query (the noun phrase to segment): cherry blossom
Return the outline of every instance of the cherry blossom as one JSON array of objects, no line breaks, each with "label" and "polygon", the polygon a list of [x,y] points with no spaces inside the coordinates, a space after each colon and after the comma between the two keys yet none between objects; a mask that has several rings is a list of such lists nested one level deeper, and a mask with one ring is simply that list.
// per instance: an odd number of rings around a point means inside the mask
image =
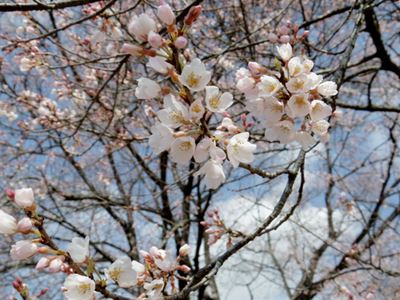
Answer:
[{"label": "cherry blossom", "polygon": [[182,73],[179,77],[181,83],[193,91],[199,91],[204,89],[209,82],[211,78],[211,72],[206,70],[205,66],[199,58],[195,58],[188,64],[186,64],[182,71]]},{"label": "cherry blossom", "polygon": [[65,279],[64,284],[64,293],[65,297],[69,300],[93,300],[94,296],[95,286],[95,282],[91,279],[85,276],[77,274],[71,274]]}]

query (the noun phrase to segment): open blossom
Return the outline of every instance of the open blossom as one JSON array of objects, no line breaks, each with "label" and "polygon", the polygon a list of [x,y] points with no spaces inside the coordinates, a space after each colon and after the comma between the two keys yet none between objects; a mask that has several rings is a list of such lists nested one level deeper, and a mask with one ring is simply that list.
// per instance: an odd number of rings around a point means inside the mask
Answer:
[{"label": "open blossom", "polygon": [[293,140],[294,136],[294,126],[292,122],[285,120],[286,121],[281,121],[275,124],[271,128],[267,128],[265,134],[266,138],[271,141],[278,141],[281,143],[289,143]]},{"label": "open blossom", "polygon": [[314,121],[318,121],[325,118],[330,116],[332,113],[332,107],[320,100],[315,100],[311,102],[311,110],[310,115],[312,120]]},{"label": "open blossom", "polygon": [[319,85],[317,89],[319,94],[326,97],[333,96],[337,94],[338,92],[336,83],[332,81],[327,81],[320,84]]},{"label": "open blossom", "polygon": [[286,84],[286,86],[289,92],[293,94],[298,93],[307,93],[311,88],[312,84],[307,75],[303,74],[297,77],[291,78]]},{"label": "open blossom", "polygon": [[181,137],[176,139],[175,140],[171,146],[171,160],[179,164],[186,165],[188,164],[190,160],[193,156],[195,149],[195,142],[194,138],[190,137]]},{"label": "open blossom", "polygon": [[146,289],[146,294],[147,298],[153,300],[157,300],[162,299],[162,291],[164,287],[164,283],[163,279],[155,279],[149,283],[145,283],[144,286],[145,291]]},{"label": "open blossom", "polygon": [[295,77],[302,74],[304,70],[304,67],[300,57],[294,57],[290,59],[288,63],[288,67],[289,75],[293,77]]},{"label": "open blossom", "polygon": [[243,132],[233,136],[230,140],[227,147],[227,151],[229,160],[234,167],[237,168],[240,162],[245,163],[251,163],[254,159],[254,155],[253,153],[256,149],[256,145],[248,142],[249,136],[249,132]]},{"label": "open blossom", "polygon": [[303,117],[309,114],[311,109],[311,105],[308,99],[309,95],[305,93],[299,93],[301,94],[296,94],[290,97],[290,98],[287,104],[290,110],[290,115],[293,117]]},{"label": "open blossom", "polygon": [[295,139],[302,147],[305,150],[309,149],[313,144],[314,146],[315,141],[311,134],[305,131],[300,131],[295,134]]},{"label": "open blossom", "polygon": [[112,280],[118,283],[121,288],[127,288],[135,286],[137,283],[137,275],[136,271],[132,268],[132,264],[129,257],[121,257],[111,264],[109,268],[105,272],[107,277]]},{"label": "open blossom", "polygon": [[205,175],[204,181],[208,188],[215,189],[217,189],[220,185],[226,181],[226,179],[223,168],[221,162],[213,160],[208,160],[195,174],[194,172],[194,176]]},{"label": "open blossom", "polygon": [[35,254],[38,248],[37,249],[37,244],[34,243],[30,240],[22,240],[17,242],[13,245],[12,246],[10,253],[12,259],[15,260],[21,260],[29,258]]},{"label": "open blossom", "polygon": [[149,138],[149,144],[153,150],[155,154],[160,154],[160,153],[169,149],[171,144],[173,141],[173,134],[171,129],[165,125],[161,123],[156,123],[155,125],[151,127],[151,131],[152,135]]},{"label": "open blossom", "polygon": [[128,26],[128,29],[130,33],[132,33],[139,42],[143,42],[147,41],[148,35],[150,31],[157,32],[157,28],[156,23],[153,19],[148,16],[147,14],[143,13],[138,16],[134,16]]},{"label": "open blossom", "polygon": [[182,71],[182,73],[179,77],[181,83],[193,91],[199,91],[204,89],[209,82],[211,78],[211,72],[206,70],[205,66],[199,58],[195,58],[188,64],[186,64]]},{"label": "open blossom", "polygon": [[155,98],[160,95],[161,90],[160,86],[154,81],[147,78],[140,78],[136,81],[138,81],[138,86],[136,87],[135,94],[137,98],[142,99],[150,99]]},{"label": "open blossom", "polygon": [[32,189],[30,188],[21,188],[23,189],[19,189],[15,190],[15,196],[14,200],[16,204],[22,208],[23,208],[27,209],[33,207],[35,203],[34,198],[34,194]]},{"label": "open blossom", "polygon": [[326,135],[328,131],[330,124],[325,120],[320,120],[316,122],[312,122],[311,128],[314,133],[321,136],[322,135]]},{"label": "open blossom", "polygon": [[15,218],[7,213],[0,209],[0,233],[2,234],[9,235],[13,234],[17,232],[17,222]]},{"label": "open blossom", "polygon": [[277,47],[278,54],[279,54],[283,61],[287,61],[292,57],[293,53],[293,51],[291,45],[288,43],[278,46]]},{"label": "open blossom", "polygon": [[206,106],[209,111],[214,112],[222,113],[223,112],[232,105],[233,101],[233,97],[231,93],[225,92],[221,94],[220,93],[219,88],[215,86],[207,86],[206,89],[206,97],[205,95]]},{"label": "open blossom", "polygon": [[149,62],[148,60],[147,66],[153,69],[157,72],[162,74],[166,74],[167,73],[169,69],[173,69],[173,67],[171,64],[167,63],[165,59],[161,57],[157,56],[155,57],[149,57]]},{"label": "open blossom", "polygon": [[36,66],[36,64],[35,60],[31,59],[27,57],[23,57],[20,61],[20,64],[19,64],[21,72],[26,72],[30,70]]},{"label": "open blossom", "polygon": [[279,81],[279,80],[274,77],[265,75],[261,77],[261,80],[257,85],[258,88],[260,93],[258,94],[261,96],[272,96],[281,89],[282,85]]},{"label": "open blossom", "polygon": [[193,120],[200,120],[203,115],[204,115],[205,109],[202,103],[202,101],[201,99],[197,99],[190,105],[189,112],[192,119]]},{"label": "open blossom", "polygon": [[64,284],[64,294],[67,300],[94,300],[95,283],[93,280],[85,276],[80,275],[76,274],[71,274],[65,279]]},{"label": "open blossom", "polygon": [[164,108],[156,113],[158,117],[163,124],[172,128],[176,128],[182,125],[186,125],[186,124],[190,123],[189,113],[187,107],[182,103],[177,100],[172,94],[169,94],[164,97]]},{"label": "open blossom", "polygon": [[85,239],[78,237],[74,237],[68,247],[67,250],[71,257],[75,263],[82,263],[86,261],[86,260],[89,256],[89,239],[87,236]]},{"label": "open blossom", "polygon": [[194,154],[194,158],[196,162],[201,163],[199,162],[203,162],[206,160],[210,157],[214,160],[222,162],[226,157],[225,153],[221,148],[217,147],[215,143],[211,138],[207,137],[204,137],[196,146],[196,148]]},{"label": "open blossom", "polygon": [[177,265],[176,262],[176,261],[170,254],[165,251],[163,251],[162,255],[159,255],[154,257],[154,261],[157,267],[161,270],[165,272],[170,272],[175,270]]}]

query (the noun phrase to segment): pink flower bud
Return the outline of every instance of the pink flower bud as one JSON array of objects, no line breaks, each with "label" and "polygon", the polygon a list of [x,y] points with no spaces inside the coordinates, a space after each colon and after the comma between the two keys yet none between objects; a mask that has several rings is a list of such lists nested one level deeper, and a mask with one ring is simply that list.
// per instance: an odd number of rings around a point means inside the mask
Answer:
[{"label": "pink flower bud", "polygon": [[59,257],[58,258],[51,260],[50,265],[49,263],[48,271],[52,273],[56,273],[60,271],[63,264],[64,257]]},{"label": "pink flower bud", "polygon": [[271,43],[275,43],[279,40],[278,39],[277,35],[273,33],[269,33],[267,36],[268,41],[270,41]]},{"label": "pink flower bud", "polygon": [[151,46],[158,49],[163,43],[162,37],[158,34],[152,31],[150,31],[148,35],[148,41]]},{"label": "pink flower bud", "polygon": [[10,253],[12,259],[15,260],[21,260],[26,259],[36,254],[37,250],[37,245],[31,241],[29,240],[23,240],[16,242],[16,244],[12,245]]},{"label": "pink flower bud", "polygon": [[36,269],[38,270],[42,270],[48,267],[50,263],[50,259],[46,257],[42,257],[38,262],[36,265]]},{"label": "pink flower bud", "polygon": [[290,31],[288,27],[286,26],[282,26],[278,28],[277,31],[280,35],[288,35]]},{"label": "pink flower bud", "polygon": [[174,44],[177,47],[175,48],[181,49],[185,48],[187,45],[187,39],[185,37],[181,36],[179,36],[176,40]]},{"label": "pink flower bud", "polygon": [[190,246],[188,244],[184,244],[181,248],[180,246],[179,253],[179,255],[183,257],[187,256],[189,254],[190,250]]},{"label": "pink flower bud", "polygon": [[10,200],[14,200],[15,196],[15,194],[14,190],[10,189],[11,188],[7,188],[6,187],[5,192],[7,196]]},{"label": "pink flower bud", "polygon": [[17,228],[18,232],[25,234],[29,234],[33,227],[33,225],[31,219],[27,217],[22,218],[17,224]]},{"label": "pink flower bud", "polygon": [[167,25],[171,25],[175,23],[175,15],[171,8],[168,4],[163,4],[159,6],[157,11],[157,15],[160,19],[161,21]]},{"label": "pink flower bud", "polygon": [[310,32],[307,30],[305,32],[304,30],[303,37],[303,38],[307,38],[308,37]]},{"label": "pink flower bud", "polygon": [[129,54],[135,56],[141,56],[143,53],[143,48],[140,47],[132,44],[124,43],[121,48],[121,52],[127,54]]},{"label": "pink flower bud", "polygon": [[196,5],[198,6],[193,6],[189,11],[188,15],[186,16],[184,20],[184,24],[188,26],[191,26],[196,19],[198,18],[202,11],[202,9],[201,5]]},{"label": "pink flower bud", "polygon": [[279,40],[281,43],[289,43],[290,41],[290,37],[287,35],[282,35]]},{"label": "pink flower bud", "polygon": [[15,198],[14,200],[16,204],[22,208],[27,209],[33,209],[35,205],[34,196],[33,190],[30,188],[21,188],[23,189],[19,189],[15,190]]},{"label": "pink flower bud", "polygon": [[181,271],[185,273],[188,273],[192,270],[186,265],[180,265],[176,267],[176,269]]}]

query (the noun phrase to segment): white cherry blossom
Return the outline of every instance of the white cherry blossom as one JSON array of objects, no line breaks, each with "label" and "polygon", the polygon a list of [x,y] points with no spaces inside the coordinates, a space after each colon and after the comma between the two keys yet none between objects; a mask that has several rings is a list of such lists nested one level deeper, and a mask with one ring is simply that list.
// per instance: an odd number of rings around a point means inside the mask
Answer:
[{"label": "white cherry blossom", "polygon": [[308,99],[310,95],[303,93],[299,93],[301,94],[296,94],[290,97],[290,98],[287,104],[290,110],[290,114],[294,117],[303,117],[309,114],[311,109],[311,105]]},{"label": "white cherry blossom", "polygon": [[292,122],[285,120],[277,123],[270,128],[267,128],[265,134],[266,138],[271,141],[279,141],[280,143],[284,143],[284,144],[292,142],[294,138],[294,126]]},{"label": "white cherry blossom", "polygon": [[206,97],[205,95],[206,106],[209,111],[214,112],[222,113],[233,104],[233,96],[231,93],[225,92],[221,94],[220,93],[219,88],[215,86],[207,86],[206,89]]},{"label": "white cherry blossom", "polygon": [[140,78],[137,80],[138,84],[135,91],[135,96],[139,99],[150,99],[158,97],[161,91],[161,88],[158,83],[150,79],[146,78]]},{"label": "white cherry blossom", "polygon": [[260,78],[260,82],[257,85],[257,86],[259,90],[259,96],[266,96],[266,97],[275,95],[278,91],[281,89],[282,85],[279,80],[272,76],[265,75]]},{"label": "white cherry blossom", "polygon": [[320,84],[319,85],[317,89],[319,94],[326,97],[333,96],[337,94],[338,92],[336,83],[332,81],[327,81]]},{"label": "white cherry blossom", "polygon": [[325,118],[329,117],[332,113],[332,107],[320,100],[315,100],[311,102],[311,110],[310,114],[312,121],[318,121]]},{"label": "white cherry blossom", "polygon": [[163,58],[158,56],[154,57],[149,57],[149,62],[148,60],[147,66],[151,68],[157,72],[163,74],[167,74],[169,69],[174,69],[172,65],[166,62],[167,61]]},{"label": "white cherry blossom", "polygon": [[282,60],[286,62],[287,61],[293,56],[293,51],[291,45],[288,43],[277,46],[277,50],[279,55],[282,59]]},{"label": "white cherry blossom", "polygon": [[182,137],[175,139],[171,146],[171,160],[179,164],[186,165],[188,164],[190,160],[193,156],[195,149],[195,140],[191,137]]},{"label": "white cherry blossom", "polygon": [[325,120],[318,120],[320,121],[312,122],[311,128],[314,133],[321,136],[324,135],[325,135],[329,132],[328,131],[330,124]]},{"label": "white cherry blossom", "polygon": [[209,82],[211,78],[211,72],[206,70],[205,66],[200,59],[196,58],[189,63],[185,65],[182,71],[182,73],[179,77],[181,83],[193,91],[199,91],[204,89]]},{"label": "white cherry blossom", "polygon": [[315,144],[315,140],[311,135],[311,134],[305,131],[300,131],[295,134],[295,140],[301,145],[304,150],[308,150],[309,148]]},{"label": "white cherry blossom", "polygon": [[161,123],[156,123],[155,125],[150,128],[152,135],[149,136],[149,144],[153,150],[154,154],[160,154],[160,153],[169,149],[174,138],[173,137],[173,133],[171,129],[165,125]]},{"label": "white cherry blossom", "polygon": [[95,282],[91,279],[87,277],[77,274],[71,274],[65,279],[64,284],[64,295],[67,300],[94,300]]},{"label": "white cherry blossom", "polygon": [[130,33],[132,33],[139,42],[143,42],[147,41],[148,35],[150,31],[157,32],[157,28],[156,23],[153,19],[146,14],[144,13],[143,13],[138,16],[134,16],[128,26],[128,29]]},{"label": "white cherry blossom", "polygon": [[180,126],[185,125],[190,123],[189,119],[190,119],[188,110],[186,106],[175,98],[172,94],[169,94],[164,97],[164,109],[158,111],[157,115],[160,120],[163,124],[172,128],[176,128]]},{"label": "white cherry blossom", "polygon": [[82,263],[86,261],[86,260],[89,256],[89,239],[87,236],[86,238],[74,237],[71,242],[68,246],[67,251],[68,252],[75,263]]},{"label": "white cherry blossom", "polygon": [[304,67],[300,57],[294,57],[290,59],[288,63],[288,68],[289,74],[291,77],[295,77],[301,75],[304,71]]},{"label": "white cherry blossom", "polygon": [[290,79],[286,84],[286,86],[289,92],[293,94],[298,93],[305,93],[309,91],[311,87],[312,83],[309,79],[307,75],[302,74],[296,77]]},{"label": "white cherry blossom", "polygon": [[243,132],[233,136],[229,141],[227,148],[228,158],[231,163],[235,168],[239,166],[239,163],[251,163],[254,159],[254,155],[253,153],[256,149],[256,145],[248,142],[249,136],[249,132]]},{"label": "white cherry blossom", "polygon": [[110,279],[118,283],[121,288],[127,288],[135,286],[137,283],[137,272],[133,269],[131,261],[129,257],[124,256],[124,257],[119,258],[114,262],[110,266],[105,272],[106,276]]},{"label": "white cherry blossom", "polygon": [[194,176],[205,175],[204,181],[208,188],[213,189],[217,189],[220,185],[226,181],[226,179],[222,165],[220,162],[213,160],[208,160],[195,174],[194,172]]},{"label": "white cherry blossom", "polygon": [[202,103],[202,101],[201,99],[197,99],[191,104],[189,110],[190,116],[192,119],[197,121],[200,120],[203,115],[204,115],[205,109]]}]

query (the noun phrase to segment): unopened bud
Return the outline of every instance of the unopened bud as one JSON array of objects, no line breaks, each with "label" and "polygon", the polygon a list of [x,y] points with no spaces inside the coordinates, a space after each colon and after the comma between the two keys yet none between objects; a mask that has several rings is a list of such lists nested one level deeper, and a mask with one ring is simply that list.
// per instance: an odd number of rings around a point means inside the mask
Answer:
[{"label": "unopened bud", "polygon": [[175,40],[174,44],[176,48],[181,49],[185,48],[187,45],[187,39],[185,37],[181,36],[179,37]]},{"label": "unopened bud", "polygon": [[124,43],[122,46],[120,51],[123,53],[132,55],[133,56],[142,56],[143,54],[143,48],[139,46],[134,45],[132,44]]},{"label": "unopened bud", "polygon": [[158,49],[163,43],[162,37],[159,34],[152,31],[148,34],[148,41],[150,45],[154,48]]},{"label": "unopened bud", "polygon": [[35,268],[38,270],[42,270],[48,267],[50,263],[50,261],[47,257],[43,257],[37,262],[39,263],[37,263]]},{"label": "unopened bud", "polygon": [[188,244],[184,244],[181,248],[180,246],[179,253],[179,255],[183,257],[187,256],[189,254],[190,250],[190,246]]},{"label": "unopened bud", "polygon": [[198,18],[202,11],[202,9],[201,5],[196,5],[198,6],[193,6],[189,11],[188,15],[186,16],[184,20],[184,24],[188,26],[191,26],[196,19]]},{"label": "unopened bud", "polygon": [[176,267],[176,269],[181,271],[185,273],[188,273],[192,270],[186,265],[180,265]]},{"label": "unopened bud", "polygon": [[7,188],[6,187],[5,192],[7,196],[10,200],[14,200],[15,196],[15,194],[14,190],[10,189],[11,188]]},{"label": "unopened bud", "polygon": [[281,43],[285,43],[285,44],[290,42],[290,37],[287,35],[282,35],[279,40]]},{"label": "unopened bud", "polygon": [[161,21],[167,25],[171,25],[175,23],[175,15],[171,8],[168,4],[163,3],[158,7],[157,14]]},{"label": "unopened bud", "polygon": [[31,219],[27,217],[22,218],[17,224],[17,228],[18,232],[22,233],[23,234],[28,234],[32,230],[33,226]]}]

